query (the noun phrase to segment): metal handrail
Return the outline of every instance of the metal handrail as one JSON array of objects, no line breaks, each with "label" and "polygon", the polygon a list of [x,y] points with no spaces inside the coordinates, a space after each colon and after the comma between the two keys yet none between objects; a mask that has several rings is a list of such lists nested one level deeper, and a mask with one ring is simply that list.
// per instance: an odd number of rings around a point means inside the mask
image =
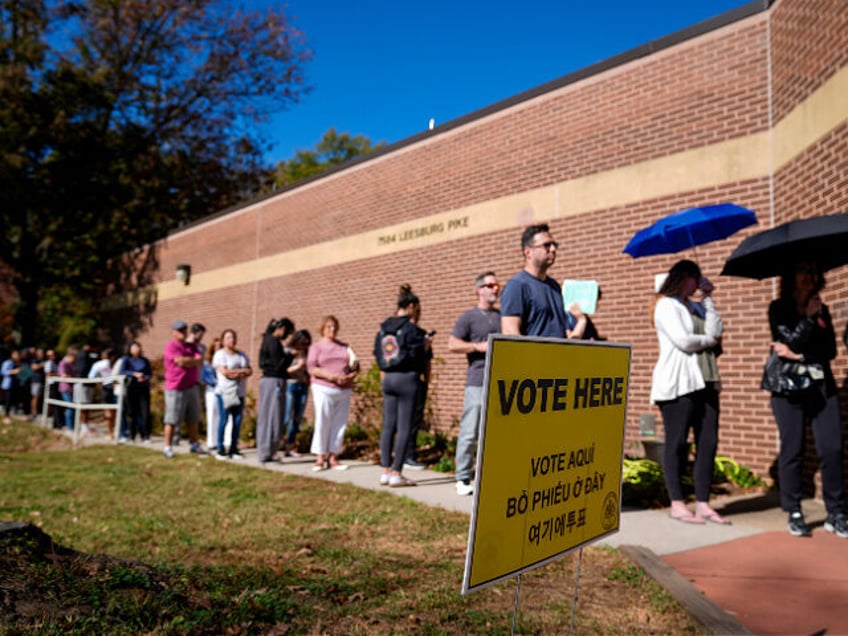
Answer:
[{"label": "metal handrail", "polygon": [[78,446],[79,442],[81,426],[80,414],[82,410],[116,410],[116,433],[113,440],[117,444],[119,440],[123,413],[123,399],[119,399],[116,403],[111,404],[101,403],[81,403],[76,401],[76,392],[74,392],[74,402],[68,402],[62,399],[50,398],[50,385],[57,382],[72,384],[109,384],[121,386],[121,395],[123,395],[127,376],[123,375],[114,375],[97,378],[86,378],[55,376],[46,376],[45,397],[43,402],[42,421],[46,423],[48,419],[48,405],[60,406],[64,408],[73,408],[75,412],[74,419],[74,427],[72,439],[74,449]]}]

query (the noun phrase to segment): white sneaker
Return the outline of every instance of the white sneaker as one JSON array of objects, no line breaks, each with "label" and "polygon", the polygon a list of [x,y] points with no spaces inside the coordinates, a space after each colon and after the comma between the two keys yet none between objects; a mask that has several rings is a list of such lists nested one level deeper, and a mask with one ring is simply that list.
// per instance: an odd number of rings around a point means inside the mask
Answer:
[{"label": "white sneaker", "polygon": [[456,490],[457,494],[461,496],[465,496],[472,495],[474,491],[474,485],[470,481],[464,480],[466,481],[456,481]]},{"label": "white sneaker", "polygon": [[225,461],[230,459],[230,457],[226,454],[218,452],[217,451],[215,455],[214,456],[216,460],[220,460]]},{"label": "white sneaker", "polygon": [[404,487],[417,486],[416,482],[409,479],[402,475],[394,475],[394,474],[390,476],[388,486],[393,488]]},{"label": "white sneaker", "polygon": [[163,450],[163,454],[165,458],[173,458],[174,454],[173,450],[171,446],[165,446]]}]

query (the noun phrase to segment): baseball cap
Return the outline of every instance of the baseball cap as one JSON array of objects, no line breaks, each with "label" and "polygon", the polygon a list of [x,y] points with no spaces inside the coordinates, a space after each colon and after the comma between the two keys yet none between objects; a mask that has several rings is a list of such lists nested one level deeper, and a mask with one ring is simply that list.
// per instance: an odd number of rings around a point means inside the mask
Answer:
[{"label": "baseball cap", "polygon": [[177,320],[171,325],[171,329],[173,330],[177,330],[179,331],[187,329],[187,324],[185,321],[181,320]]}]

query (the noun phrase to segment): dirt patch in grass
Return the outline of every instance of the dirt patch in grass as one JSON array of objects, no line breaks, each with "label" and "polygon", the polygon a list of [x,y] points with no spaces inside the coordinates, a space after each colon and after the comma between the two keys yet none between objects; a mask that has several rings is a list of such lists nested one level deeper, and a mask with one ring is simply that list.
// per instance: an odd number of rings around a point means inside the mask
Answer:
[{"label": "dirt patch in grass", "polygon": [[42,429],[20,419],[4,418],[0,426],[0,439],[3,443],[0,447],[0,451],[13,453],[43,451],[69,450],[73,447],[71,439],[54,430]]}]

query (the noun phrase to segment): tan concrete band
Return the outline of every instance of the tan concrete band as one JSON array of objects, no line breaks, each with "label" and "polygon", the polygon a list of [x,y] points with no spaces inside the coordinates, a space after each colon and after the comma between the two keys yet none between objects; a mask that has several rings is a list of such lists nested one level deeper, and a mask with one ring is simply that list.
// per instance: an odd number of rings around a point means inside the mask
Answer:
[{"label": "tan concrete band", "polygon": [[771,135],[766,131],[620,168],[588,175],[552,185],[436,214],[399,224],[192,275],[190,288],[177,281],[167,281],[135,292],[110,297],[107,304],[112,308],[133,305],[152,295],[160,301],[196,294],[400,251],[428,246],[516,227],[533,220],[551,220],[684,192],[719,186],[728,183],[768,177],[772,168],[777,171],[831,131],[848,121],[848,70],[846,66],[775,126]]}]

